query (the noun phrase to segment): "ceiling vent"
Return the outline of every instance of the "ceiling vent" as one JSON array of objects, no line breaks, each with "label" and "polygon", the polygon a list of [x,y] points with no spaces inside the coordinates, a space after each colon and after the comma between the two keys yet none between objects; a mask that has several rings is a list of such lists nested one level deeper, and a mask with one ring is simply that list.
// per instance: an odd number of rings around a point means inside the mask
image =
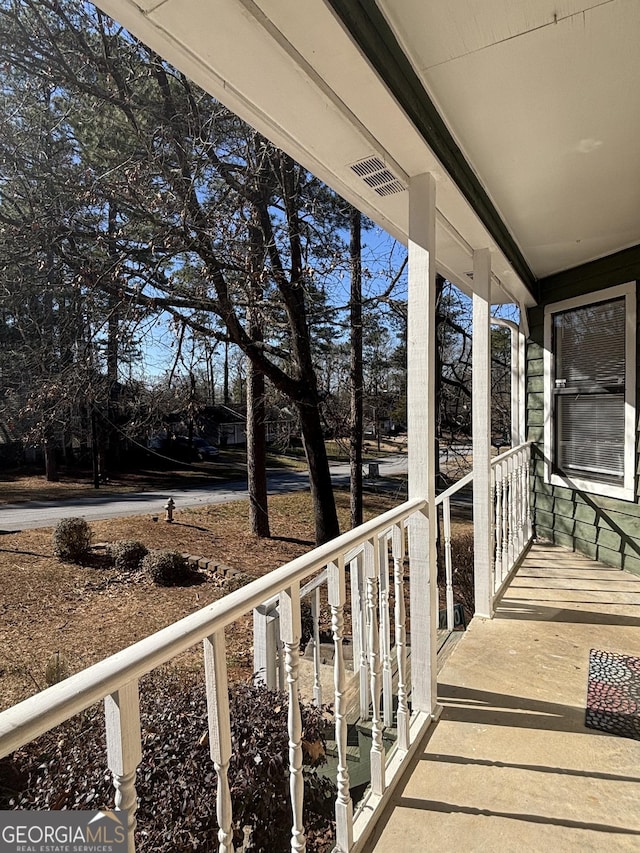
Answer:
[{"label": "ceiling vent", "polygon": [[406,187],[403,183],[384,163],[379,157],[371,157],[352,164],[350,168],[371,188],[380,196],[385,196],[405,191]]}]

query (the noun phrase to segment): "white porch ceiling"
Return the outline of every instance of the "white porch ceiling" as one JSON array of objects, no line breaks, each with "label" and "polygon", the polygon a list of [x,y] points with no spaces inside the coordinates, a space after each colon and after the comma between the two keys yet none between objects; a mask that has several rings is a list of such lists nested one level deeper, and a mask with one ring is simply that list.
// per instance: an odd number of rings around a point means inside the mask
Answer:
[{"label": "white porch ceiling", "polygon": [[[640,29],[639,0],[486,0],[481,4],[472,0],[376,0],[396,38],[535,277],[541,277],[640,242],[640,170],[634,161],[640,135],[640,103],[634,91],[640,78],[640,54],[635,43]],[[357,161],[377,156],[405,186],[412,176],[431,170],[437,178],[438,262],[441,272],[468,290],[473,248],[491,248],[495,303],[514,299],[532,305],[533,296],[511,262],[510,253],[481,220],[402,107],[399,99],[377,72],[325,0],[160,0],[100,0],[98,5],[403,242],[408,238],[408,192],[380,196],[350,168]]]},{"label": "white porch ceiling", "polygon": [[539,278],[640,242],[640,168],[637,161],[640,136],[640,100],[637,93],[640,80],[640,4],[635,0],[484,0],[483,4],[462,2],[442,3],[435,0],[387,0],[379,4],[429,93],[517,241],[531,268]]}]

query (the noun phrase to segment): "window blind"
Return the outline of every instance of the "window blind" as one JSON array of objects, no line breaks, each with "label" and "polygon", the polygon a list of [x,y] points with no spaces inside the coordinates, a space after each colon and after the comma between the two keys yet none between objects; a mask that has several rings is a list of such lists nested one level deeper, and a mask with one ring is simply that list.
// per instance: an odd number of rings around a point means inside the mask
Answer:
[{"label": "window blind", "polygon": [[559,314],[554,317],[556,352],[556,386],[565,382],[567,387],[578,386],[582,384],[608,386],[624,385],[625,369],[625,307],[624,298],[609,302],[599,303]]},{"label": "window blind", "polygon": [[618,484],[624,482],[625,413],[625,299],[616,299],[556,314],[554,318],[555,384],[555,464],[558,469],[570,476],[579,476]]},{"label": "window blind", "polygon": [[578,396],[566,395],[559,396],[557,402],[557,461],[560,468],[568,474],[578,477],[582,471],[594,479],[603,479],[614,482],[622,482],[624,473],[624,394],[587,394]]}]

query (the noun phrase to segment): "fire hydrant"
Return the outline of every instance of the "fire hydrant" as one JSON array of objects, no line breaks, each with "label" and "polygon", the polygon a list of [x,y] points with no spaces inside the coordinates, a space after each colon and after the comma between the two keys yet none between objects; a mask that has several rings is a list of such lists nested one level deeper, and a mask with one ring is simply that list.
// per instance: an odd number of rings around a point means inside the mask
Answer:
[{"label": "fire hydrant", "polygon": [[175,505],[175,503],[172,497],[169,497],[164,507],[165,511],[165,521],[168,523],[172,523],[173,519],[173,512]]}]

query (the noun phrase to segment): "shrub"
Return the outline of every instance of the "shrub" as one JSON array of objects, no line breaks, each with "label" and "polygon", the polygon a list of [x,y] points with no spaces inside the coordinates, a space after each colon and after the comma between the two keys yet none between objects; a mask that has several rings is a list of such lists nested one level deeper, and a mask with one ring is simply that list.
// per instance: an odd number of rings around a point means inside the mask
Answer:
[{"label": "shrub", "polygon": [[156,584],[166,586],[179,585],[190,580],[193,573],[183,555],[175,551],[151,551],[143,558],[142,565],[143,570],[147,572]]},{"label": "shrub", "polygon": [[0,810],[5,810],[9,809],[13,797],[19,796],[26,783],[25,775],[21,771],[19,765],[14,758],[14,753],[0,759]]},{"label": "shrub", "polygon": [[[144,754],[135,779],[139,802],[136,840],[138,853],[205,853],[217,849],[216,776],[209,754],[205,692],[202,683],[190,683],[167,671],[145,678],[141,684],[141,724]],[[236,849],[262,853],[290,849],[291,810],[289,796],[287,695],[253,684],[232,685],[229,695],[233,753],[229,769]],[[111,775],[105,772],[104,713],[98,704],[9,756],[4,769],[0,761],[0,796],[5,791],[4,808],[35,809],[97,809],[114,807]],[[302,704],[305,791],[303,819],[310,853],[328,853],[334,848],[333,814],[336,785],[317,773],[310,758],[324,747],[322,710]],[[247,846],[242,848],[244,827],[250,830]]]},{"label": "shrub", "polygon": [[[289,797],[288,738],[288,696],[282,692],[269,690],[263,684],[236,684],[230,692],[230,703],[233,756],[229,773],[236,831],[245,826],[251,827],[248,850],[263,853],[290,849],[291,806]],[[316,767],[326,763],[323,711],[312,704],[301,704],[303,735],[303,776],[305,781],[303,822],[310,851],[329,851],[333,849],[333,822],[336,788],[332,781],[316,772]],[[239,849],[240,836],[235,839]]]},{"label": "shrub", "polygon": [[254,578],[256,577],[244,572],[238,571],[226,576],[224,580],[224,586],[225,594],[235,591],[245,586],[249,583],[256,579]]},{"label": "shrub", "polygon": [[141,569],[144,558],[148,555],[149,551],[142,542],[135,540],[122,540],[111,545],[110,552],[115,568],[124,572],[134,572]]},{"label": "shrub", "polygon": [[474,543],[473,530],[460,532],[452,537],[452,555],[454,598],[463,604],[467,621],[470,621],[474,613]]},{"label": "shrub", "polygon": [[90,528],[85,519],[76,516],[60,521],[53,532],[53,554],[60,559],[82,564],[87,562],[91,552],[91,540],[92,536]]}]

